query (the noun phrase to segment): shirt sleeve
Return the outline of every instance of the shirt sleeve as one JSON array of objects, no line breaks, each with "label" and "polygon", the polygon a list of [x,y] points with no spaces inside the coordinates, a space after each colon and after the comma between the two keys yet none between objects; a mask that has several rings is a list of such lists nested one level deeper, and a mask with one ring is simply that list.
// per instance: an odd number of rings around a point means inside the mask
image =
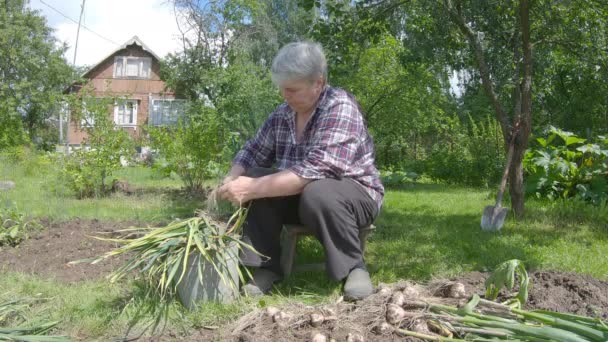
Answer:
[{"label": "shirt sleeve", "polygon": [[271,115],[264,123],[258,131],[253,139],[249,140],[237,154],[232,163],[243,166],[246,170],[253,167],[261,167],[270,168],[274,162],[275,156],[275,134],[273,121],[275,115]]},{"label": "shirt sleeve", "polygon": [[334,178],[339,179],[352,168],[360,142],[365,136],[363,120],[357,103],[349,97],[343,97],[332,104],[320,114],[318,126],[314,129],[310,144],[303,161],[291,167],[291,171],[303,178],[311,179]]}]

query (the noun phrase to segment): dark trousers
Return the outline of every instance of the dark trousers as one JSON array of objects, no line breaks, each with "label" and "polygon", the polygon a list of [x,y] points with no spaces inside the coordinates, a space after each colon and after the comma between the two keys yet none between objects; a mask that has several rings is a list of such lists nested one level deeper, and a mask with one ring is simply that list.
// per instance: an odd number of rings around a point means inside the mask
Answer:
[{"label": "dark trousers", "polygon": [[[378,214],[377,204],[367,193],[362,186],[352,179],[322,179],[313,181],[306,185],[301,194],[292,196],[256,199],[252,201],[244,228],[244,241],[250,242],[256,250],[266,257],[262,257],[248,250],[243,251],[242,261],[244,265],[267,268],[281,275],[280,260],[280,235],[283,224],[302,224],[315,230],[315,235],[324,247],[328,275],[335,280],[340,280],[346,277],[352,268],[363,263],[363,256],[358,235],[359,229],[371,224]],[[247,171],[247,177],[261,177],[276,172],[270,169],[254,168]]]}]

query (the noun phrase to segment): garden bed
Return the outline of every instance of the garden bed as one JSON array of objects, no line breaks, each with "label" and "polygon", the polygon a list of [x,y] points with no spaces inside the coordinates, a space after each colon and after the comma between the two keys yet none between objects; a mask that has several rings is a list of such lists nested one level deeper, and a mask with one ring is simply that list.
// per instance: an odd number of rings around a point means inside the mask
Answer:
[{"label": "garden bed", "polygon": [[41,223],[46,228],[35,234],[15,248],[3,247],[0,256],[0,270],[20,272],[53,279],[67,283],[88,280],[101,280],[123,261],[119,259],[93,265],[85,263],[71,265],[67,263],[77,260],[95,257],[115,247],[115,244],[97,240],[90,237],[101,232],[111,234],[115,231],[133,226],[138,226],[138,222],[108,222],[97,220],[74,219],[64,222],[49,222],[43,219]]},{"label": "garden bed", "polygon": [[[16,248],[4,247],[0,255],[0,270],[22,272],[69,283],[88,280],[100,280],[120,264],[120,260],[93,265],[87,264],[67,265],[70,261],[97,256],[113,248],[113,244],[92,239],[88,236],[103,232],[111,233],[117,230],[140,225],[136,222],[109,222],[78,219],[60,223],[42,222],[46,228]],[[202,329],[185,333],[168,332],[157,340],[170,340],[207,341],[211,336],[219,340],[243,340],[260,341],[282,339],[287,341],[298,340],[310,340],[313,331],[320,331],[339,341],[345,340],[349,332],[358,332],[368,341],[407,340],[395,335],[380,335],[372,332],[374,321],[381,317],[387,298],[383,298],[381,294],[376,294],[364,301],[354,304],[343,302],[314,307],[296,303],[288,304],[280,308],[296,317],[300,315],[304,317],[312,312],[329,306],[340,313],[338,320],[314,328],[307,323],[282,325],[276,324],[266,317],[264,309],[253,311],[240,319],[237,323],[220,327],[215,330]],[[531,288],[526,309],[546,309],[554,311],[591,316],[598,316],[608,320],[608,281],[599,280],[589,276],[571,273],[537,270],[530,273]],[[452,280],[464,284],[467,296],[473,293],[483,294],[485,280],[489,273],[471,272]],[[433,294],[421,286],[422,291],[427,291],[433,298]],[[391,283],[390,287],[399,286]]]}]

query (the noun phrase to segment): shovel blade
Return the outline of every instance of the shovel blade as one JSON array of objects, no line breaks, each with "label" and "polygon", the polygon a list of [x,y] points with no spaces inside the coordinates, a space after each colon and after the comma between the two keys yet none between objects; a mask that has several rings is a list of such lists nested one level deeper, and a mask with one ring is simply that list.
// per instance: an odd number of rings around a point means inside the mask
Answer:
[{"label": "shovel blade", "polygon": [[481,221],[481,226],[482,230],[487,231],[497,231],[501,229],[504,223],[506,216],[508,212],[508,208],[497,206],[485,206],[483,214]]}]

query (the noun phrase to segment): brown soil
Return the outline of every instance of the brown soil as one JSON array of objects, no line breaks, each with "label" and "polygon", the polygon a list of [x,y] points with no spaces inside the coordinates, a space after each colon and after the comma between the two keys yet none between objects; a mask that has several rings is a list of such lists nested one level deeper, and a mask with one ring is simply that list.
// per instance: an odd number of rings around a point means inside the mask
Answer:
[{"label": "brown soil", "polygon": [[89,263],[69,264],[69,262],[98,256],[114,248],[116,244],[106,242],[95,239],[90,236],[102,236],[111,237],[113,232],[133,226],[138,226],[137,222],[103,222],[95,219],[89,220],[76,219],[66,222],[59,223],[43,220],[42,224],[45,228],[15,248],[3,247],[0,253],[0,270],[15,271],[36,275],[68,283],[87,280],[98,280],[108,275],[115,266],[119,264],[120,260],[110,260],[93,265]]},{"label": "brown soil", "polygon": [[[529,274],[531,287],[526,309],[541,309],[587,316],[598,316],[608,320],[608,281],[599,280],[590,276],[571,273],[544,271],[534,271]],[[468,293],[474,293],[483,294],[485,290],[484,283],[489,274],[487,273],[472,272],[464,275],[454,280],[464,283]]]},{"label": "brown soil", "polygon": [[[354,336],[358,335],[365,341],[423,341],[415,338],[399,335],[398,331],[381,334],[376,329],[385,319],[391,298],[395,292],[410,293],[414,287],[416,295],[410,299],[419,303],[418,307],[414,301],[401,305],[409,313],[403,321],[393,326],[432,335],[440,336],[430,332],[433,328],[420,318],[422,313],[427,312],[426,303],[434,303],[455,306],[460,306],[466,303],[469,296],[475,293],[483,297],[485,280],[489,273],[472,272],[451,280],[439,280],[427,285],[421,285],[404,282],[384,286],[385,292],[377,288],[376,293],[362,301],[353,304],[343,302],[313,307],[296,304],[287,305],[278,309],[288,314],[286,321],[281,321],[269,315],[267,310],[259,309],[246,315],[224,329],[224,334],[228,334],[226,340],[241,341],[310,341],[313,334],[319,333],[337,341],[357,341]],[[524,308],[528,310],[541,309],[597,317],[608,320],[608,282],[571,273],[539,271],[530,273],[530,279],[533,286],[530,290],[529,301]],[[319,326],[312,327],[310,318],[313,313],[336,317],[336,319],[324,322]],[[465,292],[450,292],[455,283],[464,285]],[[498,299],[505,299],[509,295],[504,289]],[[488,307],[487,311],[494,310]]]},{"label": "brown soil", "polygon": [[[382,335],[374,333],[372,329],[386,311],[387,294],[378,293],[365,300],[354,304],[341,302],[317,307],[310,307],[299,304],[293,304],[279,309],[292,314],[288,324],[273,323],[263,310],[254,311],[237,321],[214,331],[202,329],[187,336],[177,335],[171,332],[159,338],[143,339],[149,341],[207,341],[211,340],[246,341],[277,341],[310,340],[312,331],[322,332],[337,341],[345,341],[349,333],[358,333],[368,341],[414,341],[414,339],[401,337],[394,334]],[[146,226],[135,222],[107,222],[78,219],[63,223],[43,222],[46,228],[16,248],[3,247],[0,253],[0,270],[24,272],[68,283],[87,280],[100,280],[121,262],[116,260],[93,265],[87,263],[67,265],[71,261],[97,256],[115,247],[110,243],[96,240],[89,237],[104,232],[111,236],[118,230],[133,226]],[[526,309],[541,309],[599,317],[608,321],[608,281],[600,280],[584,275],[547,271],[530,272],[531,289]],[[487,273],[473,272],[451,280],[464,284],[467,296],[473,293],[483,294]],[[339,319],[314,328],[307,321],[311,312],[338,313]],[[427,286],[415,285],[428,298],[440,297],[433,288],[434,283]],[[404,283],[389,286],[393,291]],[[459,300],[451,299],[455,305]]]}]

